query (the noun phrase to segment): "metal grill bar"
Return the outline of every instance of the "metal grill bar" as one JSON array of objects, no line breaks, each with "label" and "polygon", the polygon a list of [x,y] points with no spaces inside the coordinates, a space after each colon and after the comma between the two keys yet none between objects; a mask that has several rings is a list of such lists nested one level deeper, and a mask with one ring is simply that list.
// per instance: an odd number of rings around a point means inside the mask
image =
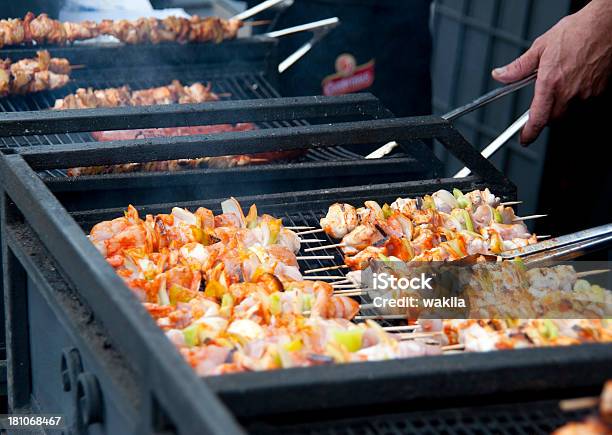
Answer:
[{"label": "metal grill bar", "polygon": [[[383,111],[379,101],[370,94],[358,94],[344,97],[315,97],[277,98],[262,100],[225,101],[193,104],[162,105],[139,107],[127,107],[6,113],[0,120],[0,136],[10,136],[57,133],[66,131],[79,132],[159,127],[167,127],[234,122],[238,120],[256,122],[285,121],[289,119],[295,119],[319,117],[323,118],[372,114],[376,117]],[[283,126],[287,127],[292,125],[288,122]]]},{"label": "metal grill bar", "polygon": [[[255,153],[269,151],[327,147],[339,145],[363,145],[395,141],[437,138],[461,161],[476,174],[495,184],[509,184],[509,180],[477,152],[449,122],[439,117],[424,117],[387,119],[273,129],[205,135],[109,142],[102,144],[86,144],[39,146],[16,150],[36,169],[51,169],[68,167],[175,159],[182,158],[195,158],[203,155],[219,156]],[[419,155],[432,153],[421,143],[414,148]],[[424,160],[424,164],[432,165],[432,161]]]}]

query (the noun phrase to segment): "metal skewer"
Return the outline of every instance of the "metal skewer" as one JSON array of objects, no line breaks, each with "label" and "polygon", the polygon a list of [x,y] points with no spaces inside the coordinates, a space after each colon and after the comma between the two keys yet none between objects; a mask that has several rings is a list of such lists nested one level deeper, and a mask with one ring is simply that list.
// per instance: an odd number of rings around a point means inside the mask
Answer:
[{"label": "metal skewer", "polygon": [[310,243],[321,242],[325,242],[328,240],[320,239],[300,239],[300,243]]},{"label": "metal skewer", "polygon": [[361,290],[356,285],[352,284],[333,284],[332,287],[334,287],[336,289],[353,289],[357,290],[357,289]]},{"label": "metal skewer", "polygon": [[456,344],[452,345],[442,346],[441,350],[444,352],[451,351],[463,350],[465,349],[465,345],[463,344]]},{"label": "metal skewer", "polygon": [[506,202],[501,202],[500,205],[503,206],[508,206],[519,205],[523,203],[523,201],[510,201]]},{"label": "metal skewer", "polygon": [[317,227],[309,226],[284,226],[284,228],[292,230],[305,230],[314,229]]}]

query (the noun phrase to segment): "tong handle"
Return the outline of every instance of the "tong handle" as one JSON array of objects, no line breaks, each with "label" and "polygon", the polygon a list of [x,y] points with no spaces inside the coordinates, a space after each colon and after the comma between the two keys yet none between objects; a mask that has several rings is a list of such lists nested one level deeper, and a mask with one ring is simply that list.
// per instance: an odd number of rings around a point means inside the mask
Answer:
[{"label": "tong handle", "polygon": [[276,38],[285,36],[306,31],[313,31],[325,29],[328,30],[338,25],[340,21],[338,17],[330,18],[291,27],[274,31],[268,32],[262,35],[271,38]]},{"label": "tong handle", "polygon": [[532,82],[537,78],[537,71],[518,81],[501,87],[479,97],[466,105],[459,107],[443,115],[442,118],[452,121],[485,105],[526,86]]},{"label": "tong handle", "polygon": [[[481,153],[482,156],[488,159],[491,156],[496,152],[522,128],[525,126],[529,118],[529,109],[524,114],[511,125],[486,147],[485,147]],[[462,178],[467,176],[472,172],[468,167],[464,167],[453,176],[453,178]]]},{"label": "tong handle", "polygon": [[271,37],[281,37],[305,31],[311,31],[314,33],[312,38],[281,62],[279,64],[278,69],[279,75],[285,71],[305,55],[322,39],[334,28],[341,22],[338,17],[331,18],[279,30],[266,33],[264,36]]},{"label": "tong handle", "polygon": [[562,246],[548,251],[544,251],[530,256],[525,259],[524,263],[530,267],[538,266],[539,267],[552,263],[554,261],[568,261],[586,254],[592,252],[605,248],[607,246],[612,245],[612,233],[583,241]]},{"label": "tong handle", "polygon": [[528,256],[543,252],[550,252],[556,249],[569,245],[575,245],[581,243],[586,243],[601,239],[605,241],[612,238],[612,223],[584,230],[554,238],[531,245],[521,248],[505,252],[500,256],[504,259],[510,259],[518,257],[527,258]]},{"label": "tong handle", "polygon": [[256,15],[268,9],[273,7],[278,4],[283,2],[287,0],[267,0],[254,6],[248,9],[233,16],[232,19],[241,20],[243,21]]}]

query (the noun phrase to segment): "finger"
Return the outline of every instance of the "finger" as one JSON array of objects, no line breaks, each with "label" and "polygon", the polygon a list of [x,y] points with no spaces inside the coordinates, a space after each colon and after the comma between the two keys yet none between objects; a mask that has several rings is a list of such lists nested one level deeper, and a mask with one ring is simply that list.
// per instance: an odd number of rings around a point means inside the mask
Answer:
[{"label": "finger", "polygon": [[526,145],[531,143],[536,140],[539,135],[550,119],[555,100],[553,89],[546,80],[537,80],[535,88],[535,94],[530,109],[529,119],[521,133],[520,140],[522,144]]},{"label": "finger", "polygon": [[511,83],[519,80],[534,72],[538,67],[542,50],[537,45],[532,45],[529,50],[509,64],[503,67],[497,68],[492,71],[492,75],[494,79],[503,83]]}]

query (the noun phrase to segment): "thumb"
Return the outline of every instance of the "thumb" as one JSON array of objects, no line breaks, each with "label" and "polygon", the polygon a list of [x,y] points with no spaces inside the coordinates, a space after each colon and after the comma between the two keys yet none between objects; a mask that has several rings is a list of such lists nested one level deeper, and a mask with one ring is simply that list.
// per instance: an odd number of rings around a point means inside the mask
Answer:
[{"label": "thumb", "polygon": [[541,50],[532,46],[529,50],[509,64],[505,66],[497,68],[492,71],[492,75],[494,79],[503,83],[511,83],[519,80],[534,72],[538,68],[541,52]]}]

